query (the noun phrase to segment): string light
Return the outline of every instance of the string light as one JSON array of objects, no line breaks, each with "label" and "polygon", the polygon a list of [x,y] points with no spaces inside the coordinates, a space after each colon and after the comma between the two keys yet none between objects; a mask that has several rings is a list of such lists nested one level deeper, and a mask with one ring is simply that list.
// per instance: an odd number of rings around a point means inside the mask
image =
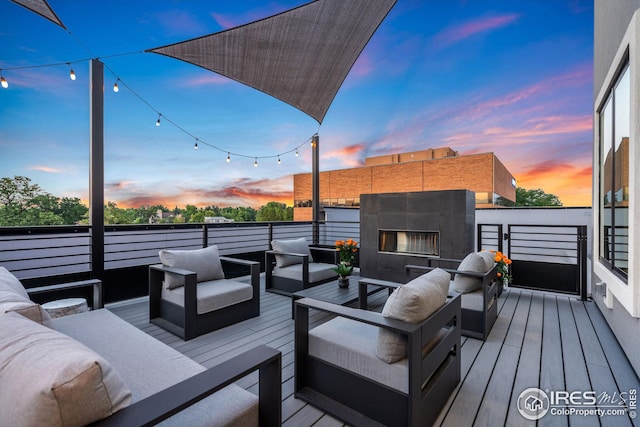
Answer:
[{"label": "string light", "polygon": [[[113,75],[116,79],[112,89],[115,93],[119,92],[119,82],[141,101],[159,115],[156,122],[156,127],[160,127],[163,115],[153,106],[117,76],[115,72],[107,64],[103,62],[105,66]],[[289,151],[283,152],[276,155],[258,156],[254,156],[236,153],[234,155],[245,158],[254,157],[254,167],[258,168],[258,159],[277,158],[278,165],[282,164],[281,157],[294,151],[297,158],[299,155],[299,149],[305,145],[311,139],[312,147],[314,144],[313,138],[309,138]],[[71,64],[78,62],[90,60],[91,58],[76,61],[47,64],[8,68],[4,68],[4,70],[11,69],[25,69],[67,65],[69,68],[69,79],[76,80],[76,75]],[[164,118],[172,125],[189,136],[195,139],[194,150],[198,150],[200,143],[222,152],[226,151],[219,147],[205,142],[201,140],[182,127],[165,116]],[[0,69],[0,85],[4,88],[8,88],[8,82],[2,74],[2,69]],[[231,158],[231,151],[227,152],[226,162],[230,164]],[[113,56],[121,56],[126,54],[112,55]],[[135,53],[144,53],[142,52],[132,52]]]},{"label": "string light", "polygon": [[71,63],[67,63],[67,66],[68,64],[70,70],[69,75],[70,79],[74,81],[76,80],[76,75],[70,64]]}]

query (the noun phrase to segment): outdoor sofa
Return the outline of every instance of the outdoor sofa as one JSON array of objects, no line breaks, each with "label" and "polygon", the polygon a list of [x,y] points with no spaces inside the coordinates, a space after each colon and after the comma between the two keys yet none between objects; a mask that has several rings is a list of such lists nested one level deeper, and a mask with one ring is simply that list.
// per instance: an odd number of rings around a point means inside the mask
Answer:
[{"label": "outdoor sofa", "polygon": [[[266,346],[259,346],[214,367],[207,369],[104,309],[53,319],[37,304],[31,301],[19,280],[4,268],[0,267],[0,388],[0,424],[13,426],[46,425],[51,427],[91,425],[112,426],[170,425],[183,426],[219,425],[224,426],[278,426],[281,422],[281,353]],[[259,397],[232,383],[255,371],[259,371]]]}]

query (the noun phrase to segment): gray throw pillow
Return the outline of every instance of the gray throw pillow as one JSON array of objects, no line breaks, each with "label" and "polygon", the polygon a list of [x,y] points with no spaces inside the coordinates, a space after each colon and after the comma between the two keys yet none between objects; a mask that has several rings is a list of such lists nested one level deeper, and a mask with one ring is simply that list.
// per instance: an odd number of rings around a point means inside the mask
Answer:
[{"label": "gray throw pillow", "polygon": [[[293,253],[307,255],[309,256],[309,262],[314,262],[310,252],[308,243],[305,238],[298,238],[300,239],[284,240],[273,240],[271,243],[273,250],[278,252]],[[275,255],[277,267],[285,267],[291,265],[303,263],[302,257],[282,255]]]},{"label": "gray throw pillow", "polygon": [[[161,250],[158,254],[163,265],[191,271],[197,273],[197,282],[207,281],[221,279],[225,278],[221,263],[219,256],[218,247],[214,245],[206,248],[194,250]],[[172,289],[185,285],[180,276],[169,273],[165,275],[165,281],[164,286],[168,289]]]},{"label": "gray throw pillow", "polygon": [[[478,273],[486,273],[490,268],[488,268],[484,258],[479,253],[473,252],[465,257],[456,270]],[[456,274],[452,282],[454,289],[458,292],[463,294],[472,292],[481,288],[482,284],[482,280],[480,278],[467,276],[460,274]]]},{"label": "gray throw pillow", "polygon": [[[440,308],[445,302],[447,297],[450,279],[450,273],[438,268],[418,277],[396,289],[388,298],[382,312],[383,316],[400,320],[411,323],[420,323]],[[394,363],[406,357],[407,353],[406,337],[383,328],[379,329],[376,353],[378,358],[387,363]]]}]

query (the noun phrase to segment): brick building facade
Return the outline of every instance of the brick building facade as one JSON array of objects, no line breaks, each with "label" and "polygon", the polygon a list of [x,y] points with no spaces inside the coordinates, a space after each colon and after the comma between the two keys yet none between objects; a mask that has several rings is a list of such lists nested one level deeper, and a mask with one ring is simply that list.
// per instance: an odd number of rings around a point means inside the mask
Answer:
[{"label": "brick building facade", "polygon": [[[514,177],[493,153],[486,153],[460,156],[449,147],[367,158],[364,167],[320,172],[320,196],[321,206],[359,206],[361,194],[466,189],[476,192],[476,207],[493,207],[510,203],[515,201],[516,188]],[[302,221],[311,220],[312,178],[311,173],[294,175],[294,220]]]}]

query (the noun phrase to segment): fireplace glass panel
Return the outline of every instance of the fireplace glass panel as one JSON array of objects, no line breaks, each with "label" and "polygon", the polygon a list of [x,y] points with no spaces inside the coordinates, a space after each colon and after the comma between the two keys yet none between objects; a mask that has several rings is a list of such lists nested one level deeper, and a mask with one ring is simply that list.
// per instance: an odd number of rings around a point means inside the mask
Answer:
[{"label": "fireplace glass panel", "polygon": [[407,254],[423,256],[439,256],[439,232],[435,231],[419,231],[397,230],[378,230],[379,240],[378,251],[384,253]]}]

